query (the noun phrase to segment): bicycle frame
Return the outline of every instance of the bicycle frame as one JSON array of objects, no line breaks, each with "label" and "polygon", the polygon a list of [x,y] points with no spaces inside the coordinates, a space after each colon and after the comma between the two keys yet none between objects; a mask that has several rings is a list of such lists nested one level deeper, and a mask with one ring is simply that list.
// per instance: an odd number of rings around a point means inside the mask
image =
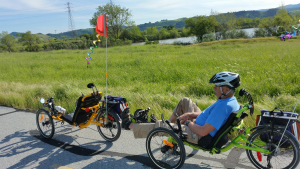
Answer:
[{"label": "bicycle frame", "polygon": [[[84,128],[88,126],[92,123],[101,127],[105,127],[103,126],[105,125],[99,122],[95,121],[94,120],[100,111],[98,111],[104,107],[105,106],[100,106],[100,103],[99,103],[94,106],[90,107],[88,107],[89,110],[93,110],[93,112],[91,116],[87,122],[86,123],[82,123],[77,126],[81,129]],[[52,114],[52,118],[55,120],[60,121],[64,123],[66,121],[60,118],[63,115],[58,111],[59,114],[57,116]],[[83,100],[88,97],[92,96],[92,94],[89,94],[82,98],[82,100]],[[73,124],[69,124],[74,127],[74,126],[78,125],[74,122]],[[81,108],[82,110],[86,110],[88,108]],[[99,93],[102,97],[102,93],[100,92]],[[52,109],[48,107],[50,110]],[[100,120],[102,120],[101,118]]]},{"label": "bicycle frame", "polygon": [[[94,109],[94,112],[93,113],[87,122],[83,124],[84,123],[82,123],[77,126],[81,129],[84,128],[88,126],[92,123],[101,126],[99,127],[104,127],[104,125],[103,124],[96,121],[94,121],[95,117],[97,116],[100,109],[99,104],[96,105],[92,107],[89,107],[89,109]],[[52,116],[53,119],[56,120],[60,121],[65,122],[64,120],[60,118],[61,114],[60,116]],[[72,123],[74,124],[69,124],[72,126],[76,126],[76,123]],[[83,110],[85,110],[84,108]],[[102,120],[101,118],[100,120]]]},{"label": "bicycle frame", "polygon": [[[255,142],[250,143],[251,146],[255,146],[253,147],[247,146],[240,143],[240,142],[245,143],[249,143],[249,142],[246,137],[248,136],[251,130],[251,126],[241,133],[231,141],[231,143],[224,147],[220,149],[220,151],[214,148],[212,150],[206,149],[203,148],[196,144],[190,143],[186,141],[183,140],[183,143],[188,146],[194,149],[199,150],[203,150],[204,152],[209,151],[212,156],[215,153],[220,153],[225,152],[229,150],[234,146],[241,148],[259,152],[266,154],[271,154],[271,152],[270,151],[266,149],[260,148],[257,146],[255,145],[261,145],[259,146],[267,145],[266,143],[257,139],[253,141]],[[236,117],[239,117],[243,111],[247,110],[250,108],[250,106],[247,102],[242,109],[237,113]],[[174,139],[169,137],[168,141],[175,142],[176,142]],[[240,130],[240,128],[239,127],[235,127],[232,129],[236,130]]]}]

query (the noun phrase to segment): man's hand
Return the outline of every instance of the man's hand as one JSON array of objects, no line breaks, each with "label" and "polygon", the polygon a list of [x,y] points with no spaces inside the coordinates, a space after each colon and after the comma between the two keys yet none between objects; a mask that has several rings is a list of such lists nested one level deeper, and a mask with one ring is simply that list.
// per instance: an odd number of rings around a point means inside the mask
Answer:
[{"label": "man's hand", "polygon": [[181,122],[181,124],[185,124],[187,120],[189,120],[190,113],[186,113],[182,115],[179,117],[179,119]]}]

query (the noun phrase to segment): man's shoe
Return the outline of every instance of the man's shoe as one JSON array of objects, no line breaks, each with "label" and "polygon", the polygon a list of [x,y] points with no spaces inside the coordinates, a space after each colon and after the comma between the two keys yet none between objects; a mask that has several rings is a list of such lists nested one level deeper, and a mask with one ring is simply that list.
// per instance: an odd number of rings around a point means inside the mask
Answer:
[{"label": "man's shoe", "polygon": [[122,124],[122,128],[125,128],[126,130],[130,130],[129,127],[129,126],[132,122],[130,118],[130,114],[129,107],[127,107],[121,114]]},{"label": "man's shoe", "polygon": [[158,121],[154,114],[151,114],[150,117],[151,123],[156,123],[156,121]]}]

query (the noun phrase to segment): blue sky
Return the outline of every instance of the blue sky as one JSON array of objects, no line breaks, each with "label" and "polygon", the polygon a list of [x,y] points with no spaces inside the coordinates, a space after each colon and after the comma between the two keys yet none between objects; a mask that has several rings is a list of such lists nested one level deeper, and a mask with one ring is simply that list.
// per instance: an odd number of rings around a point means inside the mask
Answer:
[{"label": "blue sky", "polygon": [[[89,21],[95,12],[97,7],[105,4],[109,2],[109,0],[38,0],[0,0],[0,32],[5,31],[9,33],[14,32],[23,32],[30,31],[33,33],[41,33],[45,34],[50,33],[59,33],[69,31],[68,22],[67,2],[71,2],[72,15],[73,21],[76,29],[80,29],[91,28]],[[284,5],[296,4],[300,3],[299,0],[218,0],[212,0],[208,1],[198,0],[113,0],[114,3],[123,7],[129,8],[133,16],[131,19],[136,25],[140,24],[159,21],[165,19],[171,20],[186,17],[192,17],[198,15],[209,15],[212,9],[220,13],[240,11],[243,10],[255,10],[273,8],[280,6],[283,2]]]}]

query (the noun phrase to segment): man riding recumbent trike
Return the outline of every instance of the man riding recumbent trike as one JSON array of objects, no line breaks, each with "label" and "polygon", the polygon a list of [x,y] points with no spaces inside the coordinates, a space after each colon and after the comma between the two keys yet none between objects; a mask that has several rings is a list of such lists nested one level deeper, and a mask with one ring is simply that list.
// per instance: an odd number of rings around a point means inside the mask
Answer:
[{"label": "man riding recumbent trike", "polygon": [[[102,92],[99,92],[96,87],[93,83],[89,83],[87,87],[92,89],[94,92],[88,95],[79,97],[76,103],[73,117],[65,113],[66,110],[59,106],[55,106],[53,97],[51,97],[45,101],[42,97],[41,102],[43,106],[48,108],[48,110],[42,108],[37,111],[36,116],[36,121],[37,127],[40,133],[44,138],[49,139],[53,137],[55,130],[55,124],[59,122],[62,124],[66,122],[73,126],[77,126],[82,129],[92,124],[98,125],[97,126],[98,131],[103,138],[107,141],[116,141],[120,137],[121,131],[121,121],[120,114],[124,111],[129,111],[129,107],[127,107],[126,99],[122,97],[116,97],[110,96],[104,97],[104,100],[101,100],[102,96]],[[100,106],[101,101],[102,105]]]},{"label": "man riding recumbent trike", "polygon": [[[240,107],[238,111],[235,111],[230,114],[226,121],[221,127],[213,136],[209,134],[204,135],[196,142],[198,143],[191,142],[190,134],[184,132],[188,128],[195,132],[192,127],[196,123],[185,119],[184,124],[186,125],[181,125],[183,119],[180,115],[176,117],[177,124],[171,124],[170,121],[174,113],[169,120],[165,120],[162,114],[162,120],[163,124],[159,124],[159,127],[150,131],[146,139],[146,146],[147,154],[155,165],[160,168],[179,168],[184,164],[186,156],[184,145],[186,145],[194,149],[206,151],[210,152],[210,154],[217,154],[228,151],[234,146],[245,149],[248,158],[253,165],[258,168],[296,168],[299,163],[299,158],[300,154],[299,149],[299,143],[292,133],[285,129],[297,120],[298,114],[295,113],[285,112],[278,113],[274,111],[268,111],[268,113],[264,113],[264,117],[271,119],[266,124],[252,128],[250,127],[246,128],[241,125],[243,119],[249,115],[245,111],[250,109],[250,115],[252,115],[254,111],[254,105],[251,95],[243,89],[239,91],[240,96],[246,95],[248,99],[248,103]],[[228,145],[225,144],[229,141],[227,134],[233,130],[238,130],[239,135],[233,139]],[[285,126],[276,125],[274,119],[276,118],[283,118],[288,121]],[[217,88],[219,87],[217,81],[213,81]],[[221,72],[220,74],[216,74],[211,80],[217,76],[225,72]],[[223,100],[218,97],[218,100]],[[179,103],[175,109],[178,107]]]},{"label": "man riding recumbent trike", "polygon": [[[198,142],[198,144],[192,143],[187,141],[187,133],[184,133],[181,125],[175,127],[170,124],[169,120],[164,120],[162,115],[162,121],[169,127],[162,127],[153,129],[148,135],[146,141],[146,149],[150,158],[155,165],[160,168],[180,168],[184,163],[186,157],[184,145],[186,145],[194,149],[210,152],[210,154],[217,154],[228,151],[234,146],[245,149],[248,158],[253,165],[258,168],[294,168],[298,167],[300,154],[299,149],[299,143],[295,137],[288,130],[284,130],[286,126],[278,126],[273,124],[272,120],[267,124],[263,126],[258,126],[254,128],[248,127],[247,129],[240,127],[241,120],[249,115],[243,111],[250,110],[251,116],[253,113],[254,105],[250,94],[242,89],[239,95],[246,95],[249,100],[239,111],[231,113],[231,114],[226,122],[213,138],[209,135],[208,135],[201,138]],[[239,131],[239,135],[233,139],[230,143],[223,147],[228,142],[228,138],[227,134],[233,130]],[[297,116],[295,113],[283,112],[287,115],[277,116],[284,117],[293,121],[297,121]],[[270,113],[267,117],[278,118]],[[176,124],[180,124],[179,117]]]}]

